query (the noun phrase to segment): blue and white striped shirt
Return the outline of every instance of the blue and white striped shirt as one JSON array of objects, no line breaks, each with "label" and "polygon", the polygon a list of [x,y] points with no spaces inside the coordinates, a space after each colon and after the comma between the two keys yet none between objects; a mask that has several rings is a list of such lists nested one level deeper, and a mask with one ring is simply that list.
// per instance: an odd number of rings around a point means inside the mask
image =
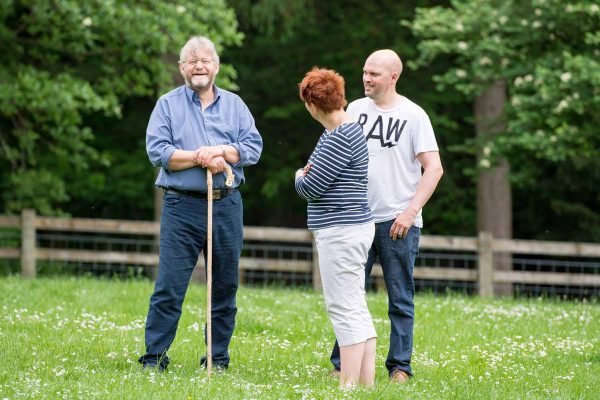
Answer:
[{"label": "blue and white striped shirt", "polygon": [[356,225],[366,223],[373,220],[371,212],[368,206],[367,197],[368,148],[360,125],[355,122],[351,122],[340,125],[330,133],[326,131],[322,134],[309,160],[311,167],[307,175],[296,179],[295,186],[298,194],[308,200],[308,228],[312,230],[344,225]]}]

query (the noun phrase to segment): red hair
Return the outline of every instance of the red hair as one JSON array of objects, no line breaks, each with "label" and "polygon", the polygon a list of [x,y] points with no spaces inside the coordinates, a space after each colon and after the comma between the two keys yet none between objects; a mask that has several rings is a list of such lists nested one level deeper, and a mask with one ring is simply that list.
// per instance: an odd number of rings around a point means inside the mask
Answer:
[{"label": "red hair", "polygon": [[299,95],[302,101],[311,105],[313,104],[325,113],[329,113],[333,111],[338,110],[346,106],[347,102],[345,98],[345,83],[343,78],[340,74],[333,70],[313,67],[305,76],[299,84]]}]

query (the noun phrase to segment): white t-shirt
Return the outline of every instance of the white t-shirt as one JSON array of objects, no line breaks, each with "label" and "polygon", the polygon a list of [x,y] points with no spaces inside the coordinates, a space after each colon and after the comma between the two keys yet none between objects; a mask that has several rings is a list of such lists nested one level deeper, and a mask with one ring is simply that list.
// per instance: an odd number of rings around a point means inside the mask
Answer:
[{"label": "white t-shirt", "polygon": [[[399,214],[405,210],[414,196],[422,175],[420,163],[416,157],[419,153],[439,150],[429,118],[422,108],[404,96],[397,107],[387,110],[379,109],[370,98],[366,97],[353,102],[348,106],[347,111],[361,125],[368,144],[369,154],[368,185],[367,198],[376,223],[392,220]],[[423,227],[422,213],[420,209],[414,224],[418,227]]]}]

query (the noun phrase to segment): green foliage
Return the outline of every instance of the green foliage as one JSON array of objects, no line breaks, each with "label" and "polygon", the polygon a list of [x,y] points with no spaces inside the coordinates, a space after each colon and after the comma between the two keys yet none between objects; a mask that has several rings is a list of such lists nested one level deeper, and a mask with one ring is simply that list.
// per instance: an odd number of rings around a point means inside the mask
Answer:
[{"label": "green foliage", "polygon": [[600,154],[600,138],[598,131],[600,115],[597,111],[600,103],[600,49],[600,6],[593,0],[564,1],[556,0],[531,0],[526,2],[513,0],[453,0],[448,7],[418,8],[414,21],[404,22],[420,40],[420,58],[409,66],[422,68],[443,56],[450,61],[446,69],[434,77],[439,91],[457,90],[472,100],[492,83],[502,79],[507,83],[509,100],[505,108],[506,130],[491,140],[478,141],[471,139],[454,147],[472,154],[481,153],[480,168],[491,168],[498,157],[507,157],[511,165],[510,179],[515,185],[515,236],[591,241],[600,237],[600,230],[596,221],[600,220],[600,199],[597,195],[600,179],[597,173],[589,173],[598,167],[597,159]]},{"label": "green foliage", "polygon": [[596,111],[600,98],[600,69],[598,43],[600,20],[600,7],[594,0],[582,0],[566,3],[559,0],[532,0],[527,2],[515,1],[454,0],[449,8],[418,9],[416,18],[411,24],[414,33],[424,40],[418,45],[421,52],[419,60],[413,66],[426,64],[440,55],[452,55],[456,61],[445,72],[435,77],[440,91],[450,86],[473,98],[497,80],[506,80],[509,86],[510,106],[506,108],[507,130],[493,143],[484,143],[488,148],[487,154],[491,158],[496,154],[510,157],[520,152],[526,152],[529,158],[556,161],[590,159],[599,156],[600,140],[596,132],[600,117]]},{"label": "green foliage", "polygon": [[[17,212],[24,207],[34,207],[42,214],[60,213],[59,205],[69,198],[71,178],[85,178],[86,174],[98,183],[107,166],[124,161],[114,156],[129,153],[130,149],[100,151],[95,141],[97,132],[89,128],[99,117],[110,119],[115,126],[123,114],[122,107],[127,98],[157,97],[172,87],[172,78],[177,72],[175,61],[181,46],[192,34],[202,34],[211,37],[219,50],[225,46],[240,45],[242,35],[238,33],[235,15],[222,0],[185,0],[177,3],[150,0],[133,5],[120,1],[58,1],[3,1],[0,10],[0,161],[10,167],[2,173],[4,208],[6,212]],[[230,88],[236,72],[225,64],[221,71],[220,84]],[[143,137],[143,130],[126,134]]]},{"label": "green foliage", "polygon": [[[432,1],[397,1],[363,2],[354,0],[319,2],[306,0],[293,2],[230,0],[230,4],[234,5],[246,38],[245,45],[227,53],[227,57],[239,72],[240,94],[252,111],[265,144],[260,164],[248,171],[248,184],[255,187],[245,187],[245,207],[253,211],[245,214],[247,224],[269,225],[306,226],[306,202],[296,194],[293,184],[293,171],[305,164],[323,128],[311,118],[298,97],[298,83],[309,69],[315,65],[335,69],[345,77],[347,101],[363,97],[362,70],[366,58],[372,51],[382,48],[394,48],[405,61],[416,58],[416,41],[409,29],[398,25],[401,18],[411,18],[417,5],[440,4]],[[415,72],[405,69],[399,84],[399,91],[426,109],[431,117],[445,161],[446,174],[456,177],[445,181],[426,208],[426,226],[436,233],[470,234],[474,232],[473,223],[475,206],[470,177],[463,177],[462,170],[471,163],[471,155],[447,152],[448,145],[463,142],[469,130],[464,128],[470,107],[462,95],[454,90],[436,94],[430,78],[434,71],[445,69],[445,59]],[[457,203],[465,205],[460,213],[448,214],[446,203]]]},{"label": "green foliage", "polygon": [[389,344],[389,326],[386,294],[382,292],[367,295],[377,334],[376,381],[373,389],[340,390],[336,381],[327,376],[330,369],[329,352],[335,338],[320,293],[312,291],[241,287],[238,293],[236,327],[230,346],[231,363],[228,372],[215,374],[209,380],[198,362],[205,350],[201,329],[206,319],[204,285],[190,284],[176,338],[169,352],[171,363],[165,374],[142,370],[136,360],[144,350],[144,323],[153,282],[82,279],[22,279],[10,277],[0,279],[0,346],[4,349],[0,354],[0,389],[5,398],[166,399],[456,399],[595,399],[600,390],[598,354],[600,347],[600,309],[597,303],[574,303],[545,300],[486,300],[456,296],[417,295],[415,301],[417,314],[412,365],[416,376],[406,385],[390,384],[384,364]]}]

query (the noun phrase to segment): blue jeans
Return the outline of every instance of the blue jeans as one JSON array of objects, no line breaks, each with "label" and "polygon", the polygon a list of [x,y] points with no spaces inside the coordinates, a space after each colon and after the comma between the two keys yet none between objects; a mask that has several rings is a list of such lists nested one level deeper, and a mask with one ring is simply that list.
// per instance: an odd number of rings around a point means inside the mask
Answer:
[{"label": "blue jeans", "polygon": [[[206,266],[207,210],[207,200],[173,193],[165,193],[161,220],[159,269],[154,291],[151,297],[146,323],[145,336],[146,353],[138,361],[145,366],[159,366],[165,369],[169,362],[167,352],[175,337],[185,295],[200,252],[204,250]],[[239,282],[238,268],[243,239],[243,211],[241,194],[238,190],[228,196],[213,201],[212,314],[212,352],[214,365],[227,368],[230,360],[228,349],[235,325],[236,308],[236,294]]]},{"label": "blue jeans", "polygon": [[[390,374],[397,369],[401,370],[412,376],[411,361],[413,342],[414,310],[414,289],[413,270],[419,244],[420,234],[420,228],[412,225],[406,238],[394,241],[390,238],[389,233],[394,220],[376,223],[375,238],[370,250],[365,269],[366,278],[370,275],[375,260],[378,255],[382,266],[383,274],[388,296],[388,315],[391,323],[390,346],[386,361],[386,366]],[[340,358],[339,347],[336,340],[330,359],[336,370],[340,370]]]}]

